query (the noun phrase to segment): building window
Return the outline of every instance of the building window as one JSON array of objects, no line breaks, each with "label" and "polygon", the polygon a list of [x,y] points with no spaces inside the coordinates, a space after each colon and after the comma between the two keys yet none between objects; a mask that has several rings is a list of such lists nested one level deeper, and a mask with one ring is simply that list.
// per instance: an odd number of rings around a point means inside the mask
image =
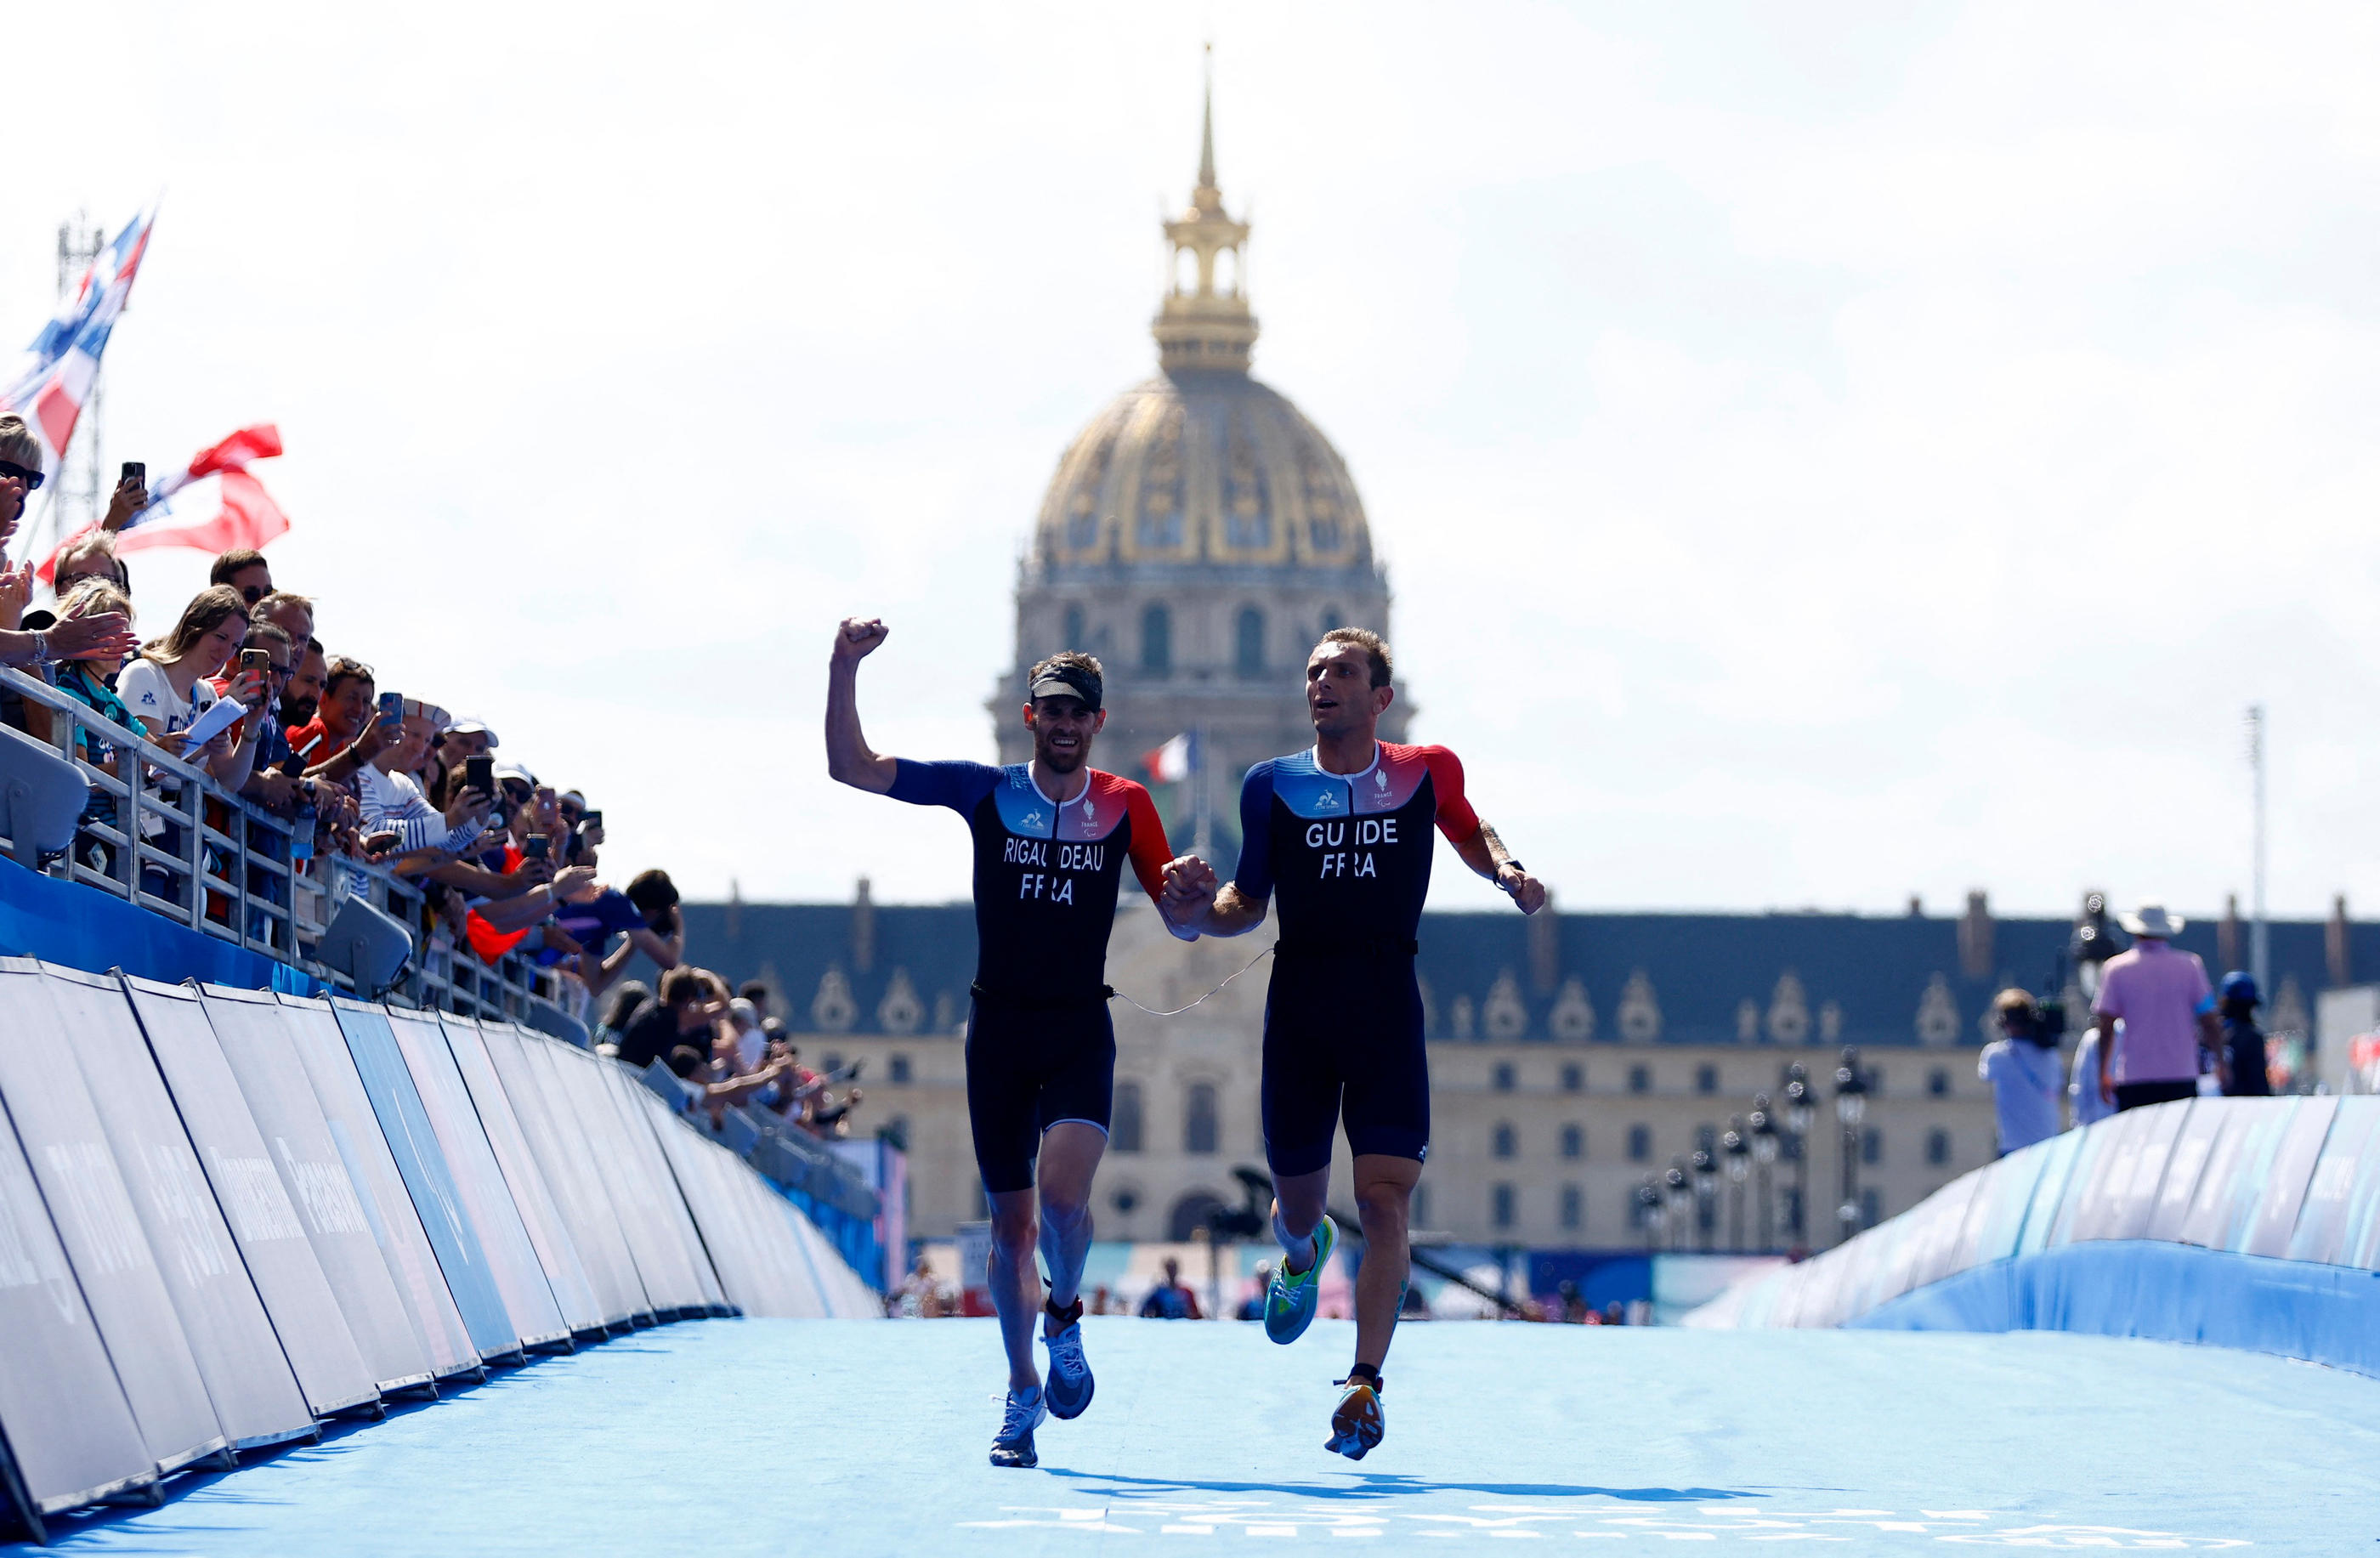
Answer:
[{"label": "building window", "polygon": [[1184,1101],[1184,1151],[1196,1155],[1211,1155],[1218,1150],[1219,1135],[1217,1089],[1210,1083],[1195,1083],[1187,1089]]},{"label": "building window", "polygon": [[[1335,629],[1343,625],[1343,620],[1337,607],[1326,604],[1322,609],[1319,621],[1319,631],[1325,633]],[[1334,525],[1331,529],[1332,541],[1327,545],[1323,546],[1323,550],[1336,550],[1336,529]],[[1321,533],[1321,527],[1318,524],[1316,531],[1318,538]]]},{"label": "building window", "polygon": [[1500,1159],[1511,1159],[1517,1155],[1517,1134],[1511,1123],[1500,1123],[1495,1128],[1493,1139],[1493,1154]]},{"label": "building window", "polygon": [[1950,1076],[1947,1069],[1937,1068],[1930,1072],[1928,1079],[1928,1094],[1935,1097],[1948,1096],[1951,1089]]},{"label": "building window", "polygon": [[1706,1064],[1696,1066],[1695,1084],[1697,1092],[1706,1095],[1716,1094],[1718,1090],[1718,1069],[1713,1065]]},{"label": "building window", "polygon": [[1087,625],[1085,611],[1080,605],[1068,605],[1063,617],[1062,648],[1078,651],[1089,650]]},{"label": "building window", "polygon": [[1582,1091],[1584,1087],[1584,1067],[1574,1062],[1564,1065],[1561,1072],[1561,1089],[1564,1092],[1574,1093]]},{"label": "building window", "polygon": [[1415,1228],[1427,1228],[1429,1223],[1429,1187],[1426,1185],[1418,1185],[1414,1189],[1410,1202],[1410,1216],[1411,1225]]},{"label": "building window", "polygon": [[1238,613],[1235,627],[1235,668],[1239,676],[1251,679],[1259,678],[1266,674],[1265,635],[1265,619],[1262,611],[1254,606],[1245,606]]},{"label": "building window", "polygon": [[1515,1089],[1516,1082],[1515,1069],[1511,1063],[1500,1063],[1493,1069],[1493,1088],[1500,1092],[1511,1092]]},{"label": "building window", "polygon": [[1563,1186],[1560,1201],[1560,1225],[1567,1230],[1577,1230],[1583,1222],[1583,1194],[1580,1187],[1574,1184]]},{"label": "building window", "polygon": [[1883,1203],[1880,1190],[1871,1187],[1862,1191],[1862,1212],[1864,1228],[1874,1228],[1883,1218]]},{"label": "building window", "polygon": [[1491,1201],[1491,1221],[1494,1227],[1500,1230],[1509,1230],[1514,1225],[1516,1212],[1516,1193],[1513,1186],[1509,1183],[1498,1183],[1492,1187]]},{"label": "building window", "polygon": [[1883,1143],[1880,1129],[1876,1127],[1867,1127],[1864,1133],[1862,1144],[1862,1162],[1868,1166],[1880,1164],[1883,1155]]},{"label": "building window", "polygon": [[894,1085],[907,1085],[912,1079],[910,1057],[905,1054],[893,1054],[889,1058],[888,1066],[889,1080]]},{"label": "building window", "polygon": [[844,1058],[838,1052],[827,1052],[822,1058],[820,1069],[821,1074],[830,1075],[843,1069]]},{"label": "building window", "polygon": [[1123,1153],[1137,1153],[1143,1150],[1143,1103],[1141,1085],[1135,1081],[1118,1081],[1114,1089],[1109,1145],[1111,1150]]},{"label": "building window", "polygon": [[1652,1133],[1650,1127],[1641,1123],[1630,1126],[1627,1138],[1628,1144],[1628,1154],[1630,1161],[1640,1162],[1649,1161],[1652,1155]]},{"label": "building window", "polygon": [[1926,1146],[1926,1161],[1929,1165],[1938,1166],[1948,1163],[1951,1157],[1951,1143],[1949,1132],[1939,1128],[1929,1131]]},{"label": "building window", "polygon": [[1629,1068],[1628,1089],[1633,1094],[1643,1094],[1650,1091],[1651,1084],[1649,1066],[1637,1065]]},{"label": "building window", "polygon": [[1142,616],[1141,671],[1153,676],[1169,676],[1172,666],[1171,624],[1170,611],[1162,604],[1152,604],[1146,609]]},{"label": "building window", "polygon": [[1560,1151],[1563,1158],[1572,1160],[1582,1159],[1585,1155],[1585,1134],[1582,1125],[1573,1123],[1563,1126],[1560,1138]]}]

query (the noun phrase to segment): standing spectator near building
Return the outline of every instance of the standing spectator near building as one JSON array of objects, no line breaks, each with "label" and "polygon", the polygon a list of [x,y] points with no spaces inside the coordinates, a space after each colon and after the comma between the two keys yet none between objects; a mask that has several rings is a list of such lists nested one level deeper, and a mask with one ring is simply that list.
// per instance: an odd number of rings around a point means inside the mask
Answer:
[{"label": "standing spectator near building", "polygon": [[1163,1262],[1163,1280],[1149,1290],[1139,1308],[1139,1317],[1171,1320],[1196,1320],[1204,1318],[1194,1291],[1181,1281],[1178,1260],[1169,1256]]},{"label": "standing spectator near building", "polygon": [[631,1019],[620,1039],[617,1059],[635,1069],[643,1070],[657,1059],[664,1059],[681,1046],[697,1048],[700,1053],[708,1053],[716,1019],[724,1012],[723,1003],[714,1004],[705,971],[681,965],[662,977],[657,1000]]},{"label": "standing spectator near building", "polygon": [[2012,988],[2002,991],[1993,1003],[2003,1036],[1985,1047],[1978,1060],[1978,1077],[1993,1087],[1999,1155],[2003,1156],[2058,1134],[2063,1124],[2058,1094],[2062,1081],[2058,1045],[2042,1022],[2038,1002],[2025,990]]},{"label": "standing spectator near building", "polygon": [[2085,1029],[2078,1042],[2070,1065],[2067,1089],[2073,1126],[2078,1128],[2085,1127],[2115,1114],[2114,1106],[2102,1093],[2099,1082],[2100,1028],[2096,1026]]},{"label": "standing spectator near building", "polygon": [[2106,963],[2094,1007],[2099,1031],[2098,1082],[2101,1097],[2119,1111],[2192,1097],[2197,1092],[2201,1047],[2222,1053],[2223,1033],[2215,1015],[2215,997],[2203,964],[2196,955],[2171,948],[2169,941],[2185,924],[2155,902],[2119,919],[2135,939],[2135,946]]},{"label": "standing spectator near building", "polygon": [[2221,984],[2219,1012],[2225,1055],[2223,1091],[2228,1096],[2268,1096],[2271,1090],[2266,1051],[2266,1036],[2256,1025],[2254,1012],[2261,1004],[2261,993],[2252,974],[2241,970],[2228,973]]},{"label": "standing spectator near building", "polygon": [[1265,1295],[1272,1278],[1273,1269],[1269,1261],[1259,1261],[1254,1269],[1252,1287],[1247,1291],[1234,1311],[1234,1318],[1241,1321],[1260,1321],[1263,1317]]}]

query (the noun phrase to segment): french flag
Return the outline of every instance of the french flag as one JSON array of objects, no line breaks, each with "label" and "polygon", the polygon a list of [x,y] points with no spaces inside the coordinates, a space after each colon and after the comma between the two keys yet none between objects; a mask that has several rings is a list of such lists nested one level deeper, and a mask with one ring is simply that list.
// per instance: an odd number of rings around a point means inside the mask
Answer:
[{"label": "french flag", "polygon": [[1161,784],[1178,783],[1197,770],[1199,760],[1198,746],[1194,733],[1183,733],[1143,755],[1142,761],[1154,782]]},{"label": "french flag", "polygon": [[[251,462],[282,455],[283,444],[275,424],[260,424],[238,431],[194,456],[184,469],[163,476],[150,490],[151,503],[129,519],[118,533],[117,554],[179,546],[220,553],[239,548],[259,549],[289,529],[289,520],[257,479],[247,469]],[[178,517],[170,513],[166,501],[191,484],[211,476],[219,480],[221,509],[212,517]],[[57,559],[67,545],[91,532],[89,527],[51,554],[35,571],[44,585],[53,581]]]},{"label": "french flag", "polygon": [[134,218],[93,261],[29,347],[0,380],[0,408],[20,414],[44,446],[44,469],[58,472],[80,412],[97,381],[105,347],[127,301],[147,248],[156,213],[154,203]]}]

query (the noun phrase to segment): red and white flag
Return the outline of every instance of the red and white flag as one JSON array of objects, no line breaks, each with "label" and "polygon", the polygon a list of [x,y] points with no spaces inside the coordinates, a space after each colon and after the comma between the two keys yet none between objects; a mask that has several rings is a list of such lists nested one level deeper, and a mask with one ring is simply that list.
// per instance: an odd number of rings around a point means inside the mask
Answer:
[{"label": "red and white flag", "polygon": [[[252,461],[277,456],[285,451],[275,424],[259,424],[237,432],[195,456],[185,469],[161,476],[150,489],[151,503],[131,518],[118,534],[118,554],[173,546],[221,552],[239,548],[259,549],[289,529],[288,519],[247,468]],[[222,509],[207,517],[175,516],[167,501],[194,482],[211,477],[220,478]],[[65,542],[38,566],[37,576],[45,585],[53,581],[59,553],[97,527],[88,527]]]}]

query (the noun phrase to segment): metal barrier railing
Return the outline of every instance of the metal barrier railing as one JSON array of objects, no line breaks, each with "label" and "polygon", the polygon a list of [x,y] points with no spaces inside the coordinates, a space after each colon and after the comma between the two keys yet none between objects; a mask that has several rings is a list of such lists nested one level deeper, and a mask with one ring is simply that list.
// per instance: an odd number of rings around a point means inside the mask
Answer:
[{"label": "metal barrier railing", "polygon": [[[208,773],[113,722],[39,677],[0,666],[0,687],[23,700],[29,734],[73,761],[91,785],[93,803],[67,854],[44,865],[46,874],[98,889],[201,932],[288,965],[345,992],[429,1009],[520,1021],[552,1031],[579,1027],[559,975],[513,953],[492,966],[480,961],[431,910],[423,890],[381,867],[311,852],[310,839],[293,859],[292,822],[224,790]],[[359,992],[348,976],[316,960],[318,944],[339,903],[357,895],[406,925],[416,948],[394,989]]]}]

